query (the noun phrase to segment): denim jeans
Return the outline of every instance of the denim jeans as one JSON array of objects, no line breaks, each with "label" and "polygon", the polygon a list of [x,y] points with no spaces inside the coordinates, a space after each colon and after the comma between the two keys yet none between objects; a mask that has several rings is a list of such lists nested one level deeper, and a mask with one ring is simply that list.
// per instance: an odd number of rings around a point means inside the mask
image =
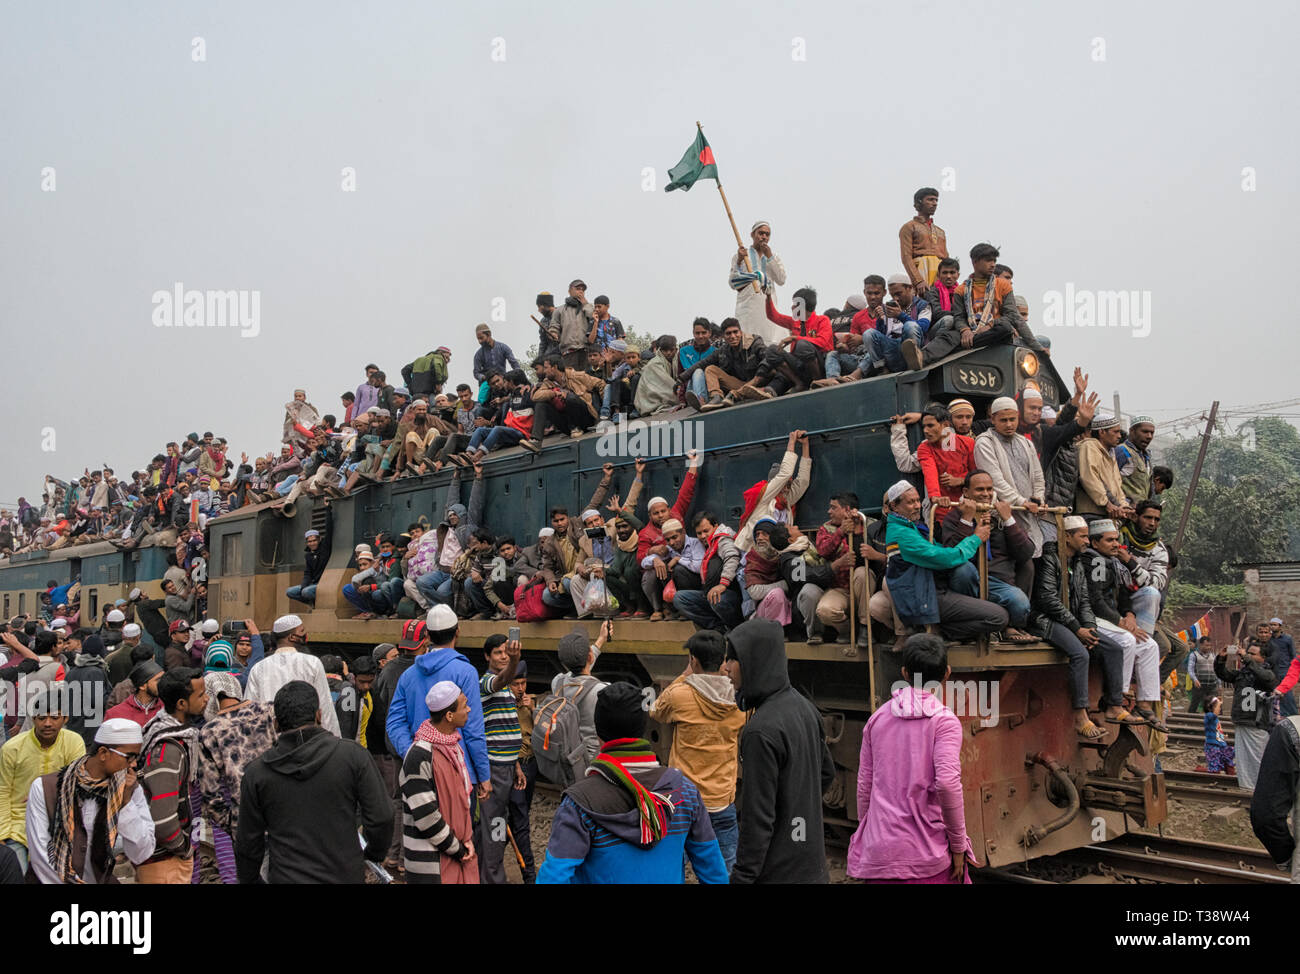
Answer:
[{"label": "denim jeans", "polygon": [[716,606],[708,602],[706,591],[700,590],[678,591],[673,602],[674,608],[701,629],[710,629],[725,632],[741,623],[741,597],[736,584],[732,583],[724,592]]},{"label": "denim jeans", "polygon": [[722,854],[729,876],[733,868],[736,858],[739,834],[736,808],[734,803],[716,812],[710,811],[708,814]]},{"label": "denim jeans", "polygon": [[[1030,608],[1030,600],[1020,589],[989,574],[988,581],[988,600],[1004,608],[1007,612],[1011,626],[1018,628],[1024,625]],[[948,589],[958,594],[977,598],[979,594],[979,570],[973,562],[968,562],[951,572]]]},{"label": "denim jeans", "polygon": [[305,586],[293,586],[286,590],[286,595],[290,600],[302,602],[313,606],[317,589],[317,585],[313,584]]},{"label": "denim jeans", "polygon": [[869,357],[865,362],[860,360],[858,356],[848,352],[837,352],[833,351],[827,354],[825,361],[825,374],[828,379],[848,374],[861,367],[865,371],[870,362]]},{"label": "denim jeans", "polygon": [[563,590],[562,594],[553,594],[549,587],[545,588],[542,597],[543,603],[549,607],[569,612],[574,611],[574,605],[570,593],[570,578],[563,578],[561,582]]},{"label": "denim jeans", "polygon": [[474,582],[472,578],[467,578],[463,583],[465,593],[473,607],[478,612],[493,613],[494,609],[491,603],[484,593],[482,584]]},{"label": "denim jeans", "polygon": [[691,391],[703,402],[708,400],[708,391],[704,369],[700,368],[691,375],[690,383]]},{"label": "denim jeans", "polygon": [[453,579],[449,573],[440,568],[420,577],[416,582],[417,589],[426,599],[443,604],[449,604],[453,597]]},{"label": "denim jeans", "polygon": [[903,322],[900,337],[894,338],[874,329],[864,333],[864,344],[873,363],[883,362],[891,372],[906,371],[908,367],[902,357],[900,349],[903,340],[911,338],[919,345],[924,341],[924,333],[918,322]]},{"label": "denim jeans", "polygon": [[294,474],[287,477],[276,485],[274,489],[281,497],[287,496],[299,479],[299,475]]},{"label": "denim jeans", "polygon": [[488,452],[516,445],[524,438],[524,434],[518,430],[507,426],[479,428],[472,433],[469,443],[469,450],[483,449]]},{"label": "denim jeans", "polygon": [[370,593],[359,593],[353,584],[349,583],[343,587],[343,595],[347,601],[361,612],[375,612]]},{"label": "denim jeans", "polygon": [[403,578],[392,578],[381,584],[370,596],[375,611],[381,614],[389,614],[393,612],[403,596]]}]

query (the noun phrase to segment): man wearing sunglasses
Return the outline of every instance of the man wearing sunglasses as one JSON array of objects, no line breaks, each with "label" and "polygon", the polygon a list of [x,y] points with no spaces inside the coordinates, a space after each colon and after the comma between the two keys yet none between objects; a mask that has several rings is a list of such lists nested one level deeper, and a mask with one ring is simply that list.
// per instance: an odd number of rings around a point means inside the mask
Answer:
[{"label": "man wearing sunglasses", "polygon": [[581,372],[587,369],[590,346],[588,339],[595,325],[594,306],[586,299],[587,285],[580,279],[576,279],[569,284],[568,295],[563,305],[555,310],[552,323],[558,325],[561,354],[565,368]]},{"label": "man wearing sunglasses", "polygon": [[136,766],[144,742],[140,726],[129,719],[106,719],[97,730],[92,751],[59,770],[34,780],[28,796],[26,822],[31,874],[43,884],[79,883],[116,884],[113,867],[117,845],[132,863],[143,863],[155,849],[155,830],[143,789],[137,787]]}]

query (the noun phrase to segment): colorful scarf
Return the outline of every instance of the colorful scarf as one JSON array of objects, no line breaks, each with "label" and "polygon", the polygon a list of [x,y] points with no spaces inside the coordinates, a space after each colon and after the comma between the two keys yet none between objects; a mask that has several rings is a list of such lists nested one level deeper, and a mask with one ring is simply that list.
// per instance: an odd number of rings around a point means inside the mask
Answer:
[{"label": "colorful scarf", "polygon": [[706,581],[708,577],[708,563],[711,557],[717,553],[720,540],[724,537],[733,537],[731,530],[727,525],[718,525],[709,537],[706,545],[706,549],[700,567],[701,578]]},{"label": "colorful scarf", "polygon": [[1158,535],[1154,534],[1149,536],[1141,534],[1135,522],[1125,522],[1120,529],[1121,539],[1131,551],[1136,550],[1149,554],[1159,541]]},{"label": "colorful scarf", "polygon": [[639,782],[629,769],[635,767],[648,768],[660,766],[654,751],[647,739],[623,738],[606,742],[587,770],[586,775],[599,774],[611,782],[628,790],[634,798],[640,819],[640,847],[647,848],[663,837],[667,830],[669,820],[674,811],[674,805],[669,796],[651,791]]},{"label": "colorful scarf", "polygon": [[459,730],[450,735],[442,733],[430,721],[426,719],[417,730],[414,740],[426,742],[449,758],[461,774],[467,795],[472,789],[464,756],[460,743],[461,739]]},{"label": "colorful scarf", "polygon": [[56,827],[51,830],[47,850],[52,867],[65,883],[83,884],[87,881],[78,875],[79,864],[72,863],[73,841],[82,801],[96,801],[102,809],[94,825],[95,836],[90,839],[92,862],[104,873],[111,866],[113,849],[117,839],[117,824],[120,811],[127,801],[125,771],[104,779],[96,780],[90,777],[85,767],[90,755],[84,755],[63,769],[56,780],[56,797],[53,819]]},{"label": "colorful scarf", "polygon": [[985,285],[985,293],[983,297],[982,306],[977,315],[973,317],[971,313],[974,307],[974,291],[975,279],[973,275],[967,279],[965,289],[967,301],[967,319],[973,329],[988,325],[994,317],[995,305],[996,277],[990,276]]},{"label": "colorful scarf", "polygon": [[938,295],[941,310],[947,312],[951,312],[952,290],[946,287],[937,277],[933,284],[933,287]]},{"label": "colorful scarf", "polygon": [[748,252],[750,265],[753,270],[746,271],[743,262],[738,261],[736,270],[729,279],[729,285],[733,290],[742,291],[749,287],[750,283],[756,281],[765,292],[768,287],[768,283],[766,271],[768,258],[759,256],[755,248],[749,247]]}]

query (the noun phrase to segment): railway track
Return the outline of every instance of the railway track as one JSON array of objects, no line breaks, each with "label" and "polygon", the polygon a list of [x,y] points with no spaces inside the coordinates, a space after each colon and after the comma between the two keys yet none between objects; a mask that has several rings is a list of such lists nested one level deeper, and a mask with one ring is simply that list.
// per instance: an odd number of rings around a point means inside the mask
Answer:
[{"label": "railway track", "polygon": [[1130,833],[1105,843],[1083,847],[1013,867],[980,871],[981,882],[1021,884],[1152,884],[1287,884],[1289,874],[1277,867],[1263,850],[1196,840],[1169,838],[1138,833]]}]

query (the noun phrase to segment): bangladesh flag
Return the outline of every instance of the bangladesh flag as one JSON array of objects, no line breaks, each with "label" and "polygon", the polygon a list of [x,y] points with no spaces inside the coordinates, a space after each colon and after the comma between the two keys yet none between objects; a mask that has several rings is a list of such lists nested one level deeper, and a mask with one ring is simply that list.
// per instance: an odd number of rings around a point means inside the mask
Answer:
[{"label": "bangladesh flag", "polygon": [[678,189],[689,190],[698,179],[706,178],[718,179],[718,172],[712,151],[700,128],[694,141],[676,166],[669,170],[669,182],[665,187],[666,192]]}]

